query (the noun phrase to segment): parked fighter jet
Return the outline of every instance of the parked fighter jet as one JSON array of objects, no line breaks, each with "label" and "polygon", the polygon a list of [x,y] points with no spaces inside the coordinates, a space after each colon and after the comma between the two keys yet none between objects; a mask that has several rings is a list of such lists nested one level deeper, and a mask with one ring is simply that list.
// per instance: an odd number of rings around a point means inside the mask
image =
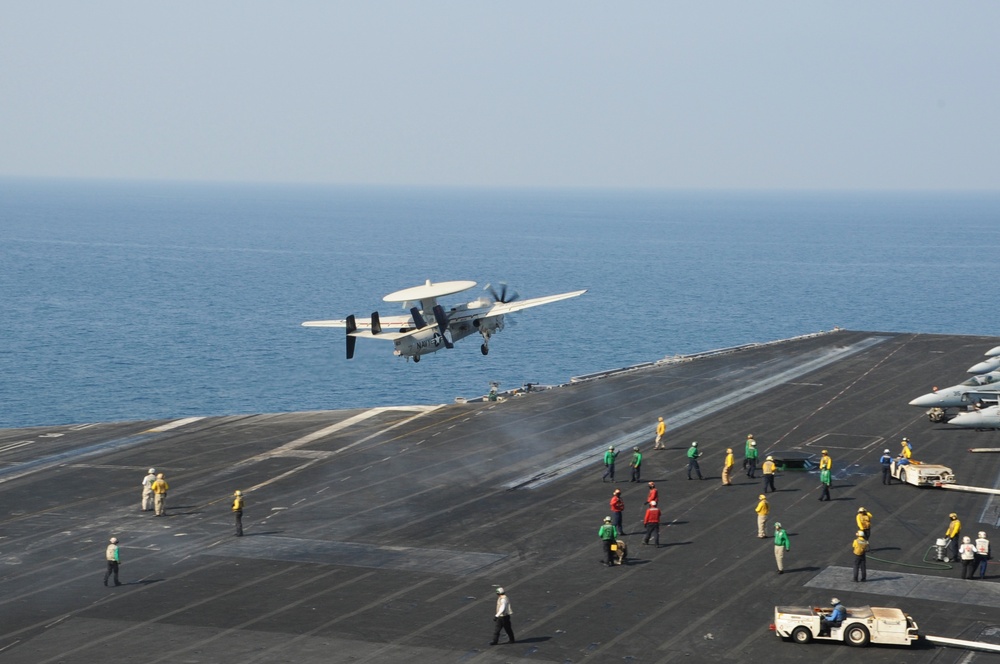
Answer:
[{"label": "parked fighter jet", "polygon": [[908,405],[927,408],[934,407],[943,409],[952,408],[963,408],[975,404],[980,401],[991,402],[996,402],[1000,393],[1000,371],[993,371],[985,374],[973,376],[957,385],[941,389],[935,387],[932,392],[913,399]]},{"label": "parked fighter jet", "polygon": [[968,373],[977,374],[982,374],[994,371],[1000,369],[1000,355],[996,355],[987,358],[987,359],[974,365],[968,369]]},{"label": "parked fighter jet", "polygon": [[[468,290],[477,284],[473,281],[454,281],[433,283],[428,279],[425,284],[393,292],[382,299],[387,302],[402,302],[405,309],[409,304],[408,315],[382,317],[375,311],[370,318],[357,318],[353,315],[341,320],[308,321],[301,324],[310,327],[333,327],[346,328],[347,340],[346,353],[347,359],[353,358],[356,339],[360,337],[391,340],[394,345],[394,355],[413,359],[417,363],[422,356],[444,348],[452,349],[454,342],[474,333],[482,335],[481,354],[488,355],[490,337],[504,328],[504,316],[509,313],[582,295],[587,290],[581,290],[519,301],[517,293],[509,293],[506,284],[502,284],[499,293],[488,284],[484,289],[490,293],[474,300],[445,308],[437,302],[437,298]],[[395,331],[383,331],[383,328],[395,328]]]},{"label": "parked fighter jet", "polygon": [[961,412],[955,415],[947,424],[960,428],[989,429],[996,429],[1000,428],[1000,404],[988,407],[965,412]]}]

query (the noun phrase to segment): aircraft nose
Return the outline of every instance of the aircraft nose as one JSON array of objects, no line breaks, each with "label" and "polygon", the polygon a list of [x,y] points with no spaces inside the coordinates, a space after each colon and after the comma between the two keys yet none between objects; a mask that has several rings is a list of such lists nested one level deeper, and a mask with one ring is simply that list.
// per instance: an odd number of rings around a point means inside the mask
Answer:
[{"label": "aircraft nose", "polygon": [[994,358],[977,363],[968,369],[968,373],[977,374],[987,373],[1000,367],[1000,357],[992,357]]},{"label": "aircraft nose", "polygon": [[986,356],[993,357],[1000,356],[1000,346],[996,346],[985,353]]},{"label": "aircraft nose", "polygon": [[908,405],[920,407],[933,407],[939,405],[941,398],[935,393],[929,393],[913,399],[909,403]]},{"label": "aircraft nose", "polygon": [[974,412],[961,412],[955,415],[948,423],[949,425],[966,428],[981,428],[984,424],[985,419],[980,411]]}]

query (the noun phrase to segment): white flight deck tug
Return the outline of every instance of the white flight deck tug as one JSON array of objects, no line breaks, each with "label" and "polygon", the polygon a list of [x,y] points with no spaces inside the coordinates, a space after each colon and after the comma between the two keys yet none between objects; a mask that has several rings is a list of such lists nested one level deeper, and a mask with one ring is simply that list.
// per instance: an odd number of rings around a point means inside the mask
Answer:
[{"label": "white flight deck tug", "polygon": [[955,477],[950,467],[913,460],[901,464],[898,458],[892,460],[890,470],[892,477],[904,483],[908,483],[915,486],[938,486],[942,484],[955,484]]},{"label": "white flight deck tug", "polygon": [[846,608],[846,616],[839,626],[824,627],[822,618],[832,613],[832,608],[776,606],[774,622],[770,627],[780,637],[790,639],[797,643],[806,644],[814,639],[846,642],[852,646],[862,647],[872,643],[879,644],[908,645],[919,639],[918,626],[912,617],[897,608],[863,606]]}]

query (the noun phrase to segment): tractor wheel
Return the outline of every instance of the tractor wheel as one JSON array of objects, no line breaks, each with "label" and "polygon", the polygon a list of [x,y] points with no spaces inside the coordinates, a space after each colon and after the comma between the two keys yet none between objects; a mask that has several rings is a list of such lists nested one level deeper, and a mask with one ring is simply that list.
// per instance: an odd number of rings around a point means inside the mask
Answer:
[{"label": "tractor wheel", "polygon": [[794,629],[791,634],[791,638],[795,643],[804,644],[808,644],[812,639],[812,635],[809,629],[803,626],[799,626]]},{"label": "tractor wheel", "polygon": [[859,624],[857,625],[853,625],[847,629],[845,637],[849,645],[857,647],[863,647],[868,645],[870,640],[870,636],[869,632],[865,626]]}]

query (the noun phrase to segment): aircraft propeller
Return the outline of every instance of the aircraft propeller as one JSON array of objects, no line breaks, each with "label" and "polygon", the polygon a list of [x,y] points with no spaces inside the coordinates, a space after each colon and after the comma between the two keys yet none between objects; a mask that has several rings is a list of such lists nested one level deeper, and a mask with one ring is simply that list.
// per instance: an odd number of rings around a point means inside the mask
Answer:
[{"label": "aircraft propeller", "polygon": [[519,298],[519,294],[515,291],[512,292],[509,297],[507,296],[508,284],[505,282],[500,282],[501,289],[499,295],[489,282],[483,289],[489,291],[495,302],[506,303],[515,301]]},{"label": "aircraft propeller", "polygon": [[442,338],[447,349],[453,349],[453,343],[449,337],[451,333],[448,333],[448,318],[440,304],[434,306],[432,310]]}]

